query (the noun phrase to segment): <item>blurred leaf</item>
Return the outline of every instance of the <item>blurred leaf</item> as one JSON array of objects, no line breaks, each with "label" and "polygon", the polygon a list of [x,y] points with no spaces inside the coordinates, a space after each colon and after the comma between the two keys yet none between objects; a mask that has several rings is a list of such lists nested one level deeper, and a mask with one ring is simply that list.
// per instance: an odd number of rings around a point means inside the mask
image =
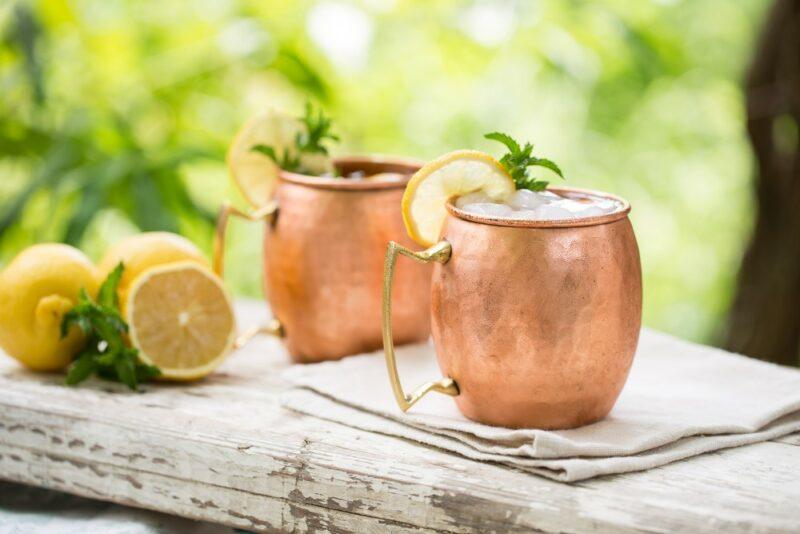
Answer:
[{"label": "blurred leaf", "polygon": [[275,69],[282,73],[291,81],[316,99],[322,102],[329,100],[329,89],[323,79],[306,60],[292,50],[285,48],[280,50],[272,66]]},{"label": "blurred leaf", "polygon": [[210,225],[216,224],[217,214],[209,211],[193,200],[186,186],[177,175],[171,177],[177,183],[170,188],[171,197],[177,207],[184,215],[197,217]]},{"label": "blurred leaf", "polygon": [[155,182],[156,177],[151,171],[143,169],[133,174],[132,189],[134,205],[132,216],[135,223],[144,231],[151,231],[160,230],[174,232],[178,231],[177,221],[166,205],[158,186]]},{"label": "blurred leaf", "polygon": [[77,210],[75,210],[69,220],[64,236],[63,241],[68,244],[75,246],[79,246],[85,232],[95,215],[105,203],[105,197],[102,189],[96,186],[89,186],[82,191]]},{"label": "blurred leaf", "polygon": [[14,7],[13,14],[14,26],[10,34],[11,39],[21,50],[24,60],[25,70],[36,105],[43,105],[45,97],[42,70],[37,55],[37,44],[42,34],[42,30],[35,18],[32,10],[26,3],[20,2]]},{"label": "blurred leaf", "polygon": [[76,173],[79,184],[79,198],[77,207],[68,221],[63,240],[68,244],[79,246],[87,229],[98,212],[107,205],[109,188],[124,178],[131,172],[131,162],[129,158],[122,156],[116,158],[105,160],[98,164],[82,166]]},{"label": "blurred leaf", "polygon": [[0,155],[8,155],[14,157],[37,156],[45,152],[52,145],[53,139],[52,132],[42,129],[34,127],[23,127],[12,117],[7,115],[3,115],[3,110],[0,106]]},{"label": "blurred leaf", "polygon": [[75,163],[78,157],[76,148],[72,143],[66,142],[55,146],[46,156],[35,175],[27,185],[0,213],[0,238],[14,224],[18,221],[31,197],[40,189],[51,185],[58,180],[66,168]]}]

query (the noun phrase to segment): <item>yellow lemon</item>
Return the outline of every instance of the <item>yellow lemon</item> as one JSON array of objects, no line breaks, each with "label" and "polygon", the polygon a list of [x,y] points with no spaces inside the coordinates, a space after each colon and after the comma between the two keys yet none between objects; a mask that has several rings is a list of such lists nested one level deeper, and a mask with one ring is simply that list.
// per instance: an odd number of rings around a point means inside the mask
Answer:
[{"label": "yellow lemon", "polygon": [[102,280],[116,267],[119,262],[123,262],[125,268],[118,287],[118,294],[123,318],[127,316],[125,308],[130,287],[133,281],[143,272],[152,267],[178,261],[192,261],[208,268],[208,262],[200,250],[189,240],[181,236],[166,232],[150,232],[132,236],[125,239],[108,249],[97,266]]},{"label": "yellow lemon", "polygon": [[[286,154],[293,158],[297,157],[296,144],[297,135],[304,131],[305,126],[299,119],[275,110],[271,110],[253,117],[240,128],[230,146],[226,157],[231,177],[234,182],[249,204],[257,208],[262,207],[272,199],[280,171],[279,165],[268,156],[252,149],[258,145],[264,145],[272,148],[279,160]],[[310,154],[304,153],[299,156],[301,167],[317,176],[333,170],[332,161],[328,155],[316,153]]]},{"label": "yellow lemon", "polygon": [[98,287],[98,275],[95,267],[83,253],[72,247],[61,244],[40,244],[28,248],[15,257],[0,275],[0,347],[29,368],[42,371],[60,370],[70,363],[74,355],[83,348],[84,337],[77,327],[72,328],[65,338],[61,338],[60,327],[64,314],[76,305],[81,288],[85,288],[92,297],[96,294]]},{"label": "yellow lemon", "polygon": [[231,300],[219,277],[194,262],[177,262],[147,269],[133,281],[127,302],[129,333],[132,344],[138,349],[140,360],[160,368],[162,378],[174,380],[194,380],[207,375],[219,365],[232,349],[236,333],[236,324]]},{"label": "yellow lemon", "polygon": [[410,237],[423,246],[431,246],[438,241],[446,215],[446,204],[449,200],[472,192],[481,191],[495,201],[503,201],[515,191],[515,185],[511,177],[498,161],[491,156],[482,152],[469,150],[459,150],[444,155],[425,165],[415,173],[407,185],[402,200],[401,209],[406,229]]}]

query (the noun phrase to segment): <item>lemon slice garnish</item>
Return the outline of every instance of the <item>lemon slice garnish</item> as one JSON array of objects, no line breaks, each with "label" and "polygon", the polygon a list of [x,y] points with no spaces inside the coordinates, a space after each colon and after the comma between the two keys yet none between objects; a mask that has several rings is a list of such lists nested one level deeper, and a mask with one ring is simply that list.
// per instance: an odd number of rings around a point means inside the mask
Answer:
[{"label": "lemon slice garnish", "polygon": [[459,150],[444,155],[424,166],[414,174],[407,186],[403,196],[401,208],[406,229],[410,237],[422,246],[430,246],[437,242],[447,213],[445,205],[449,199],[480,190],[494,201],[503,201],[515,191],[515,185],[511,177],[497,160],[483,152],[468,150]]},{"label": "lemon slice garnish", "polygon": [[[303,123],[298,119],[282,112],[270,110],[247,121],[239,130],[229,148],[226,159],[232,179],[249,204],[257,208],[263,207],[272,199],[281,169],[279,165],[268,156],[253,149],[256,145],[264,145],[272,148],[278,158],[283,158],[286,153],[292,158],[298,159],[296,141],[297,135],[305,130]],[[304,171],[314,175],[321,175],[333,171],[333,162],[327,154],[313,153],[303,153],[299,155],[300,165]]]}]

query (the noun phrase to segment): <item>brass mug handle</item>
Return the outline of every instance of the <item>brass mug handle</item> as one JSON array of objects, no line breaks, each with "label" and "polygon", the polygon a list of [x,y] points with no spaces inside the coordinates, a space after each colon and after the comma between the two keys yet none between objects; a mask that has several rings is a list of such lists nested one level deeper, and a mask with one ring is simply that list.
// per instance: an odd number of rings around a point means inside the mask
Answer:
[{"label": "brass mug handle", "polygon": [[[212,266],[215,273],[222,278],[224,274],[224,257],[227,227],[231,215],[253,222],[263,220],[271,222],[277,217],[278,203],[274,200],[254,212],[244,212],[234,207],[227,201],[223,202],[217,221],[213,244],[213,257]],[[259,334],[268,334],[283,338],[285,334],[282,324],[274,317],[264,325],[252,327],[240,334],[234,342],[234,348],[238,349],[245,345],[254,337]]]},{"label": "brass mug handle", "polygon": [[450,259],[452,250],[451,246],[445,239],[427,249],[419,252],[412,251],[390,240],[387,250],[384,267],[382,302],[382,330],[385,358],[390,381],[398,405],[404,413],[430,391],[434,391],[451,396],[456,396],[460,393],[456,382],[451,378],[447,377],[423,384],[409,394],[404,393],[398,373],[394,348],[391,318],[392,292],[395,266],[398,255],[402,255],[423,263],[436,262],[444,264]]}]

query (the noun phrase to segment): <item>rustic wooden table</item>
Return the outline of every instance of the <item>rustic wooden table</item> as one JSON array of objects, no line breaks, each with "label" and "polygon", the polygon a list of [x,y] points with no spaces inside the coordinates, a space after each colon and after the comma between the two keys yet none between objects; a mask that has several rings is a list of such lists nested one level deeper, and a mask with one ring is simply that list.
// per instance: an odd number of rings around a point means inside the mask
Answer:
[{"label": "rustic wooden table", "polygon": [[[285,386],[278,374],[289,364],[278,342],[261,338],[231,357],[216,375],[194,385],[151,385],[134,394],[112,383],[94,382],[80,388],[63,387],[61,376],[28,373],[6,358],[0,359],[0,478],[95,498],[253,530],[379,532],[422,531],[469,532],[544,531],[548,532],[703,531],[800,531],[800,434],[761,444],[717,452],[645,472],[613,476],[567,485],[493,465],[479,463],[403,440],[372,434],[285,411],[276,401]],[[243,323],[256,321],[266,313],[261,304],[239,303]]]}]

